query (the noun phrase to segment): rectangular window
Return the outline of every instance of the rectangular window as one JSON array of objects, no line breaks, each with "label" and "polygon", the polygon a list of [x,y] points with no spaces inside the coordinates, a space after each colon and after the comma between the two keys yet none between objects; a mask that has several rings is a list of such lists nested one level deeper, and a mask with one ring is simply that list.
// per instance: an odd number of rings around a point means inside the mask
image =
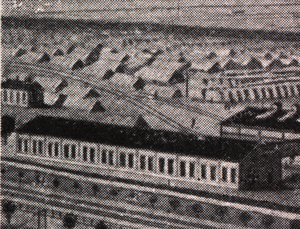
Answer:
[{"label": "rectangular window", "polygon": [[107,163],[107,150],[104,149],[102,150],[101,161],[104,165],[105,164]]},{"label": "rectangular window", "polygon": [[20,153],[22,150],[22,139],[20,138],[18,138],[17,144],[17,148]]},{"label": "rectangular window", "polygon": [[224,167],[222,169],[222,180],[226,182],[227,180],[227,169],[228,168]]},{"label": "rectangular window", "polygon": [[6,102],[7,102],[8,98],[7,94],[7,90],[5,88],[3,91],[3,101]]},{"label": "rectangular window", "polygon": [[186,175],[186,163],[183,161],[181,161],[180,164],[180,175],[181,177],[185,177]]},{"label": "rectangular window", "polygon": [[28,150],[28,139],[25,139],[24,142],[24,150],[27,154]]},{"label": "rectangular window", "polygon": [[43,153],[43,142],[42,141],[38,141],[39,154],[42,155]]},{"label": "rectangular window", "polygon": [[87,161],[87,148],[85,145],[83,148],[83,161]]},{"label": "rectangular window", "polygon": [[64,154],[65,158],[69,158],[69,145],[64,145]]},{"label": "rectangular window", "polygon": [[133,155],[132,153],[128,155],[128,164],[129,168],[133,168],[134,166],[134,153]]},{"label": "rectangular window", "polygon": [[15,102],[13,101],[14,97],[13,93],[14,95],[13,91],[10,91],[10,103],[11,103]]},{"label": "rectangular window", "polygon": [[109,165],[114,165],[113,155],[114,153],[111,149],[109,152]]},{"label": "rectangular window", "polygon": [[126,167],[126,154],[123,152],[121,152],[120,155],[120,166],[122,167]]},{"label": "rectangular window", "polygon": [[174,159],[168,159],[168,174],[171,175],[172,175],[174,171],[173,167],[174,163]]},{"label": "rectangular window", "polygon": [[16,103],[19,104],[20,102],[20,93],[18,91],[16,94]]},{"label": "rectangular window", "polygon": [[59,155],[59,143],[56,142],[55,144],[54,151],[55,157],[58,157]]},{"label": "rectangular window", "polygon": [[194,178],[195,176],[195,163],[194,162],[190,162],[190,169],[189,174],[190,178]]},{"label": "rectangular window", "polygon": [[153,157],[148,157],[148,169],[149,171],[153,171]]},{"label": "rectangular window", "polygon": [[76,145],[73,144],[71,147],[71,155],[72,159],[75,159],[76,157]]},{"label": "rectangular window", "polygon": [[237,169],[233,168],[231,170],[231,181],[232,183],[236,183],[236,170]]},{"label": "rectangular window", "polygon": [[51,158],[52,156],[52,151],[53,143],[49,142],[51,143],[48,143],[48,154]]},{"label": "rectangular window", "polygon": [[36,155],[37,153],[37,141],[35,140],[33,140],[32,145],[33,150],[33,154]]},{"label": "rectangular window", "polygon": [[141,170],[145,170],[146,166],[146,156],[142,155],[140,157],[140,168]]},{"label": "rectangular window", "polygon": [[26,102],[26,96],[27,98],[26,92],[23,92],[22,101],[25,105]]},{"label": "rectangular window", "polygon": [[215,181],[216,179],[216,166],[211,166],[210,169],[210,176],[211,180]]},{"label": "rectangular window", "polygon": [[165,159],[163,158],[159,158],[159,171],[162,173],[164,173],[165,161]]},{"label": "rectangular window", "polygon": [[95,161],[95,149],[94,148],[90,148],[90,160],[93,164]]},{"label": "rectangular window", "polygon": [[206,165],[201,165],[201,177],[202,179],[206,179],[207,178],[206,173]]}]

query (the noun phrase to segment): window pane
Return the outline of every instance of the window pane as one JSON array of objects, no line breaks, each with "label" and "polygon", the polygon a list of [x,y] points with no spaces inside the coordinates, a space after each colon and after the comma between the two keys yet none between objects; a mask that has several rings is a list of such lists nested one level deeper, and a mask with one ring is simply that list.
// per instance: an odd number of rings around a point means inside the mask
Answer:
[{"label": "window pane", "polygon": [[101,160],[103,164],[106,164],[107,162],[107,150],[102,150],[102,156]]},{"label": "window pane", "polygon": [[114,165],[113,158],[113,153],[114,153],[111,149],[109,152],[109,163],[110,165]]},{"label": "window pane", "polygon": [[180,175],[181,177],[185,177],[186,173],[186,168],[185,163],[186,162],[182,161],[180,163]]},{"label": "window pane", "polygon": [[126,167],[126,157],[125,153],[120,153],[120,166],[122,167]]},{"label": "window pane", "polygon": [[43,154],[43,143],[44,142],[40,141],[38,143],[39,150],[39,154]]},{"label": "window pane", "polygon": [[26,138],[24,141],[24,151],[27,152],[28,152],[28,140]]},{"label": "window pane", "polygon": [[191,178],[195,177],[195,163],[194,162],[190,162],[190,175],[189,173],[190,177]]},{"label": "window pane", "polygon": [[231,170],[231,182],[234,183],[236,182],[236,170],[237,169],[233,168]]},{"label": "window pane", "polygon": [[75,159],[76,157],[76,145],[72,145],[71,152],[72,150],[72,158]]},{"label": "window pane", "polygon": [[26,92],[23,92],[22,102],[25,103],[26,103]]},{"label": "window pane", "polygon": [[128,164],[129,168],[133,168],[134,166],[134,154],[129,154],[128,157],[129,155],[128,160]]},{"label": "window pane", "polygon": [[7,100],[8,97],[7,94],[7,90],[4,89],[3,92],[3,98],[4,102],[7,102],[8,98]]},{"label": "window pane", "polygon": [[17,142],[18,150],[18,151],[22,151],[22,139],[20,138],[19,137]]},{"label": "window pane", "polygon": [[59,155],[59,145],[56,141],[55,146],[55,157],[58,157]]},{"label": "window pane", "polygon": [[69,145],[64,145],[64,154],[65,158],[69,158]]},{"label": "window pane", "polygon": [[87,161],[87,148],[85,145],[83,148],[83,161]]},{"label": "window pane", "polygon": [[95,161],[95,149],[94,148],[90,148],[90,160],[93,164]]},{"label": "window pane", "polygon": [[18,91],[16,94],[16,102],[19,103],[20,101],[20,93]]},{"label": "window pane", "polygon": [[174,171],[173,167],[174,161],[174,159],[168,159],[168,174],[172,175]]},{"label": "window pane", "polygon": [[159,161],[159,171],[162,173],[164,173],[165,159],[164,158],[160,158]]},{"label": "window pane", "polygon": [[202,179],[206,179],[206,165],[201,165],[201,177]]},{"label": "window pane", "polygon": [[216,166],[211,166],[210,172],[211,172],[210,176],[211,174],[211,180],[216,180]]},{"label": "window pane", "polygon": [[13,103],[13,93],[14,95],[13,91],[10,91],[10,102]]},{"label": "window pane", "polygon": [[153,157],[148,157],[148,169],[149,171],[153,171]]},{"label": "window pane", "polygon": [[222,170],[222,179],[223,181],[227,181],[227,168],[223,167]]},{"label": "window pane", "polygon": [[140,160],[140,168],[141,170],[145,170],[146,164],[146,157],[143,155],[141,155]]},{"label": "window pane", "polygon": [[36,154],[37,152],[37,144],[36,140],[33,140],[33,144],[32,142],[33,146],[32,144],[33,150],[33,154]]},{"label": "window pane", "polygon": [[49,142],[51,143],[48,143],[48,154],[51,158],[52,156],[52,151],[53,143]]}]

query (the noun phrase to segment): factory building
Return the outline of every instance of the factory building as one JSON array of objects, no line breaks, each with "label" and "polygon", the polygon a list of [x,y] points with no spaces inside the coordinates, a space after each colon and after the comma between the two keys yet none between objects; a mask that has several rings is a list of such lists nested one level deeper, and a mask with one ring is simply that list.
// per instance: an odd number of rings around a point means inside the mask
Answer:
[{"label": "factory building", "polygon": [[184,188],[197,189],[204,185],[210,185],[237,189],[250,188],[276,184],[281,180],[281,160],[278,145],[272,144],[258,144],[251,141],[215,138],[208,138],[204,140],[199,140],[192,135],[186,135],[168,131],[147,129],[140,129],[136,127],[128,127],[78,120],[39,116],[16,130],[16,151],[14,157],[56,167],[95,173],[105,176],[109,176],[142,182],[173,186]]}]

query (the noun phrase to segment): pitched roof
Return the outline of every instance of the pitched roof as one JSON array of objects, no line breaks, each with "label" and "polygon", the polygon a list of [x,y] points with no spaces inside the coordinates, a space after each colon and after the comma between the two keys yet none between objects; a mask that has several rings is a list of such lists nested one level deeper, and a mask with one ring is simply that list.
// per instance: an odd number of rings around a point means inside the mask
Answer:
[{"label": "pitched roof", "polygon": [[149,129],[143,129],[112,125],[87,121],[77,120],[73,120],[61,118],[38,116],[18,129],[17,132],[22,133],[26,133],[35,135],[52,136],[69,139],[73,139],[83,141],[100,143],[125,147],[147,149],[156,151],[174,153],[225,160],[232,161],[238,161],[242,159],[255,148],[256,143],[248,141],[216,138],[208,138],[205,140],[197,140],[195,136],[174,132]]},{"label": "pitched roof", "polygon": [[[269,108],[246,107],[247,108],[225,120],[220,124],[225,125],[240,125],[247,126],[255,128],[261,128],[272,129],[280,131],[282,130],[286,130],[298,133],[300,133],[300,122],[296,121],[300,118],[299,112],[294,113],[294,115],[288,118],[279,120],[289,113],[289,111],[280,109],[276,111],[276,110]],[[267,113],[268,111],[270,115],[264,115],[264,118],[258,118],[258,116],[262,116]]]},{"label": "pitched roof", "polygon": [[37,91],[42,91],[44,90],[41,85],[35,82],[34,83],[26,82],[18,80],[14,80],[8,79],[7,80],[1,83],[1,87],[4,88],[14,89],[19,90],[32,91],[36,92]]},{"label": "pitched roof", "polygon": [[39,83],[45,90],[53,92],[58,92],[59,89],[63,89],[62,88],[67,86],[68,84],[66,80],[64,80],[57,78],[51,77],[53,78],[47,77],[37,77],[39,76],[35,77],[34,81]]}]

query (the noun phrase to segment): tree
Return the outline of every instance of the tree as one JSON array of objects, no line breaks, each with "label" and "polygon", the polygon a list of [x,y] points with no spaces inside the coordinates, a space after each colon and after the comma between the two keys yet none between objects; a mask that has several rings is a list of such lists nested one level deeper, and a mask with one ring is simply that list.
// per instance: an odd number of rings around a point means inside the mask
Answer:
[{"label": "tree", "polygon": [[101,221],[98,223],[97,224],[95,227],[95,229],[108,229],[108,228],[103,221]]},{"label": "tree", "polygon": [[60,184],[60,182],[58,178],[55,178],[53,181],[53,186],[56,188],[58,188]]},{"label": "tree", "polygon": [[12,215],[13,215],[16,209],[16,204],[14,202],[10,201],[7,201],[3,203],[2,209],[5,215],[8,222],[9,225],[11,222]]},{"label": "tree", "polygon": [[251,214],[245,211],[243,212],[239,215],[239,220],[242,222],[244,226],[247,226],[249,222],[252,218]]},{"label": "tree", "polygon": [[96,196],[96,195],[99,190],[99,188],[97,184],[93,184],[92,188],[93,192],[93,195]]},{"label": "tree", "polygon": [[173,199],[169,200],[169,203],[171,207],[173,210],[173,211],[177,211],[175,210],[178,209],[180,205],[180,201],[177,199]]},{"label": "tree", "polygon": [[290,229],[299,229],[300,227],[300,220],[292,220],[290,223]]},{"label": "tree", "polygon": [[3,116],[1,119],[1,135],[4,139],[4,144],[8,143],[7,142],[7,138],[12,131],[14,131],[15,127],[15,119],[9,116]]},{"label": "tree", "polygon": [[228,210],[229,209],[225,206],[217,206],[215,210],[215,212],[216,216],[220,217],[221,220],[223,220],[225,215],[227,214]]},{"label": "tree", "polygon": [[21,182],[23,177],[24,177],[24,173],[25,172],[21,171],[18,173],[19,181],[20,182]]},{"label": "tree", "polygon": [[272,216],[268,215],[264,215],[262,219],[262,224],[267,228],[269,228],[274,222],[274,218]]},{"label": "tree", "polygon": [[80,188],[80,185],[76,180],[73,185],[73,187],[76,191],[77,193]]},{"label": "tree", "polygon": [[196,212],[196,215],[198,215],[203,212],[203,208],[201,204],[195,203],[192,205],[192,210],[195,214]]},{"label": "tree", "polygon": [[150,203],[153,208],[158,199],[156,195],[152,195],[149,199],[149,203]]},{"label": "tree", "polygon": [[67,213],[64,217],[63,222],[63,226],[66,228],[71,229],[75,227],[77,220],[77,216],[72,213]]}]

